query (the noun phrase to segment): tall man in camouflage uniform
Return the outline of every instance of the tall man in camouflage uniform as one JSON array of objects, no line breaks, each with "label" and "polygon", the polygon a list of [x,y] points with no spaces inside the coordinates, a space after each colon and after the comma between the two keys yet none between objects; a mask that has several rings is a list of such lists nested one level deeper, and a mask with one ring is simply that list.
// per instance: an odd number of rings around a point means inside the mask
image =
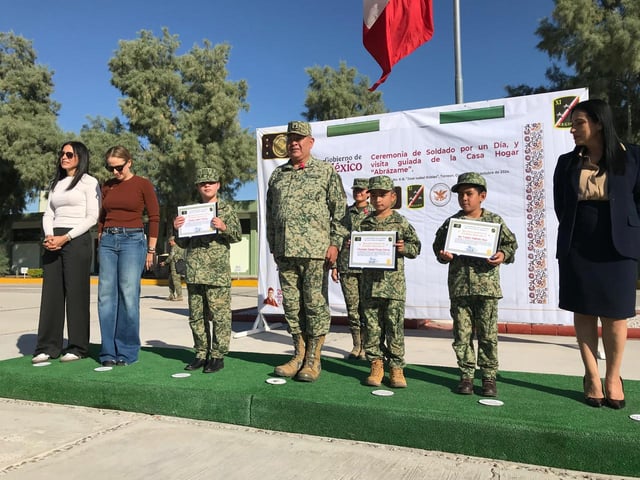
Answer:
[{"label": "tall man in camouflage uniform", "polygon": [[[457,183],[450,189],[458,195],[458,200],[461,210],[445,221],[436,233],[433,250],[439,263],[449,263],[448,282],[450,301],[450,312],[453,319],[453,347],[462,376],[456,391],[460,394],[469,395],[473,393],[473,381],[476,365],[476,357],[473,344],[474,330],[478,340],[478,354],[477,363],[482,375],[482,396],[497,397],[496,379],[498,368],[498,301],[502,296],[499,273],[499,264],[514,262],[517,245],[516,238],[499,215],[490,212],[480,206],[488,194],[486,181],[479,173],[468,172],[459,175]],[[444,250],[449,224],[452,218],[494,223],[500,224],[499,240],[496,253],[488,259],[463,255],[455,255]]]},{"label": "tall man in camouflage uniform", "polygon": [[[364,332],[360,301],[361,269],[349,269],[350,245],[350,237],[346,236],[339,254],[337,264],[332,269],[332,279],[340,283],[347,310],[348,320],[353,342],[353,348],[349,354],[349,358],[365,359],[364,342]],[[352,193],[355,202],[348,207],[342,223],[348,232],[359,231],[362,220],[373,210],[369,203],[368,178],[357,178],[353,180]]]},{"label": "tall man in camouflage uniform", "polygon": [[[196,185],[203,203],[216,203],[216,213],[210,224],[215,233],[205,235],[181,238],[176,237],[176,244],[185,249],[186,273],[190,317],[189,322],[194,340],[195,358],[184,370],[193,370],[203,368],[203,373],[214,373],[224,368],[224,356],[228,353],[231,334],[231,287],[230,244],[240,242],[242,233],[239,219],[232,206],[218,199],[218,191],[220,187],[219,174],[212,168],[199,168],[196,174]],[[185,223],[185,216],[178,216],[173,223],[176,231]]]},{"label": "tall man in camouflage uniform", "polygon": [[341,179],[331,164],[314,158],[310,153],[314,142],[309,122],[293,121],[288,124],[287,135],[287,148],[290,160],[274,170],[269,181],[266,202],[266,226],[268,243],[278,268],[283,297],[283,305],[285,316],[294,343],[294,356],[290,361],[275,368],[276,375],[312,382],[319,377],[321,370],[320,352],[330,325],[330,313],[328,303],[328,268],[335,263],[345,231],[340,222],[345,213],[346,199]]},{"label": "tall man in camouflage uniform", "polygon": [[404,258],[412,259],[417,257],[421,250],[421,242],[414,228],[407,219],[392,208],[397,200],[392,178],[385,176],[376,176],[369,179],[369,189],[371,204],[375,211],[362,220],[360,227],[361,231],[396,231],[396,264],[394,269],[377,269],[363,268],[361,298],[366,328],[365,343],[366,358],[370,363],[370,373],[365,382],[369,386],[380,386],[384,377],[384,361],[387,357],[390,371],[389,383],[392,388],[405,388],[407,384],[403,371],[405,364],[404,322],[406,291],[406,282],[404,268]]}]

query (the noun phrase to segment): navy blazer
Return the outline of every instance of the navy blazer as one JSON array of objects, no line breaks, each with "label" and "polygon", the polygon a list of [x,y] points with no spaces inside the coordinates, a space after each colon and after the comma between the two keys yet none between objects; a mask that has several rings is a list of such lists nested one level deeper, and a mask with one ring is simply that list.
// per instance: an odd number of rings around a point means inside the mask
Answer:
[{"label": "navy blazer", "polygon": [[[625,144],[626,152],[625,174],[616,176],[609,167],[608,173],[607,187],[611,216],[611,228],[613,245],[620,255],[631,258],[640,258],[640,147],[636,145]],[[553,180],[554,208],[559,223],[558,232],[556,257],[560,258],[568,254],[571,245],[578,200],[578,188],[581,163],[576,149],[559,157],[555,170]]]}]

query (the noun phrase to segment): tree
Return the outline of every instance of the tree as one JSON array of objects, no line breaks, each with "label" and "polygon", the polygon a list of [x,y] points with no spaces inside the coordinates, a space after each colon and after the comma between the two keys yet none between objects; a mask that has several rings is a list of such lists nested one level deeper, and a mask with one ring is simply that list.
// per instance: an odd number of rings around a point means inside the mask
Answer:
[{"label": "tree", "polygon": [[138,39],[119,42],[119,48],[109,63],[113,85],[121,91],[124,97],[120,102],[121,110],[127,118],[130,131],[140,137],[145,150],[142,156],[144,167],[156,185],[161,204],[167,208],[170,216],[176,206],[195,201],[193,184],[196,168],[206,165],[215,167],[221,174],[221,192],[231,195],[245,182],[255,178],[256,145],[252,135],[240,127],[238,116],[241,110],[248,110],[246,99],[248,86],[245,81],[228,81],[226,65],[229,59],[230,48],[228,44],[214,45],[204,39],[202,47],[196,46],[182,55],[176,54],[181,42],[164,27],[161,38],[157,38],[149,31],[140,31]]},{"label": "tree", "polygon": [[52,74],[45,66],[36,64],[36,55],[31,42],[12,33],[0,33],[0,249],[0,272],[7,271],[8,258],[6,247],[10,230],[7,226],[10,214],[18,214],[24,210],[27,200],[32,198],[51,181],[57,160],[56,153],[62,140],[62,133],[56,123],[56,117],[59,107],[50,97],[53,89]]},{"label": "tree", "polygon": [[[109,172],[104,168],[105,163],[104,154],[109,148],[115,145],[124,145],[132,154],[134,158],[143,158],[143,150],[137,136],[129,131],[119,118],[107,119],[99,116],[95,118],[89,117],[88,119],[89,123],[82,126],[80,133],[80,140],[88,147],[90,154],[90,174],[96,177],[101,184],[114,176]],[[136,161],[134,167],[136,172],[143,176],[149,177],[150,175],[146,167],[148,162],[143,162],[139,165]]]},{"label": "tree", "polygon": [[[541,50],[547,52],[552,60],[563,62],[574,71],[573,75],[564,73],[556,63],[546,72],[551,84],[548,90],[554,90],[585,86],[589,87],[591,98],[603,98],[612,106],[617,130],[622,137],[631,140],[640,140],[637,126],[640,121],[640,3],[636,0],[556,0],[556,6],[550,17],[542,19],[536,33],[541,39],[537,47]],[[508,92],[513,93],[518,87],[507,87]]]},{"label": "tree", "polygon": [[369,92],[369,81],[368,77],[360,75],[355,68],[348,68],[345,62],[341,61],[337,71],[328,66],[322,67],[316,66],[305,69],[310,78],[305,105],[307,110],[301,114],[309,121],[320,121],[383,113],[388,112],[382,100],[382,92]]}]

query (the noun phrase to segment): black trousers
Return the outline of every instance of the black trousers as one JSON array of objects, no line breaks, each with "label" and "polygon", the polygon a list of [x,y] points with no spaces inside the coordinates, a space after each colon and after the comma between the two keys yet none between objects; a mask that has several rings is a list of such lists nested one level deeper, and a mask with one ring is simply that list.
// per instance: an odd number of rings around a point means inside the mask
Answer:
[{"label": "black trousers", "polygon": [[[43,282],[36,350],[34,354],[45,353],[56,359],[62,353],[73,353],[81,357],[88,357],[89,349],[90,323],[90,277],[92,253],[92,241],[91,236],[88,232],[66,243],[59,251],[45,251],[43,255]],[[66,311],[68,340],[66,348],[63,352],[65,309]],[[61,229],[55,228],[54,235],[62,235],[71,229]]]}]

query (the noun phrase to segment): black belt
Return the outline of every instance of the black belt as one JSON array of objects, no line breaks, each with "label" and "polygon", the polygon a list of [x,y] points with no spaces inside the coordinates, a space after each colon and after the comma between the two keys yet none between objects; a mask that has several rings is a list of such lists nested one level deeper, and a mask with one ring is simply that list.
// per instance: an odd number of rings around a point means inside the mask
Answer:
[{"label": "black belt", "polygon": [[136,233],[142,232],[145,230],[142,228],[138,228],[118,227],[104,227],[103,229],[103,233],[111,234],[115,234]]}]

